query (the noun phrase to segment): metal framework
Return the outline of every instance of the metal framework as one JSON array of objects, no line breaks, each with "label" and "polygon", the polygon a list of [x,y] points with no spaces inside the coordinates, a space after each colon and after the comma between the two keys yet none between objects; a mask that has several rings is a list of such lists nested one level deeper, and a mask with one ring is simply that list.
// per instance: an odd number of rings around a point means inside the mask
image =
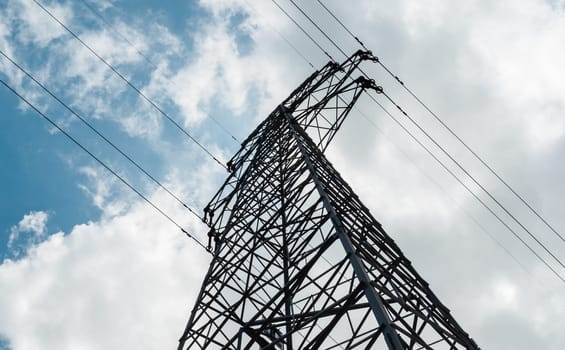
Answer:
[{"label": "metal framework", "polygon": [[362,61],[375,60],[370,52],[358,51],[342,64],[330,63],[312,75],[269,115],[246,140],[228,165],[230,175],[204,211],[210,228],[210,245],[214,245],[214,256],[177,349],[392,349],[479,349],[430,289],[395,243],[326,158],[323,153],[355,103],[366,89],[383,90],[373,82],[364,78],[353,79],[351,75]]}]

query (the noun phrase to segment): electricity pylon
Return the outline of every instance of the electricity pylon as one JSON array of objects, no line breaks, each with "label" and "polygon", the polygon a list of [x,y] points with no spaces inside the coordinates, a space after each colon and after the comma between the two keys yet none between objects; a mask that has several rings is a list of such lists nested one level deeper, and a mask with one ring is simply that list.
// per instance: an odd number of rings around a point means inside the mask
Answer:
[{"label": "electricity pylon", "polygon": [[480,349],[430,289],[395,243],[326,158],[323,153],[357,100],[367,89],[383,92],[372,80],[351,77],[362,61],[377,61],[369,52],[359,51],[341,64],[331,62],[308,78],[251,133],[228,165],[230,175],[204,211],[206,220],[210,227],[210,246],[214,241],[213,258],[180,343],[178,349],[393,349]]}]

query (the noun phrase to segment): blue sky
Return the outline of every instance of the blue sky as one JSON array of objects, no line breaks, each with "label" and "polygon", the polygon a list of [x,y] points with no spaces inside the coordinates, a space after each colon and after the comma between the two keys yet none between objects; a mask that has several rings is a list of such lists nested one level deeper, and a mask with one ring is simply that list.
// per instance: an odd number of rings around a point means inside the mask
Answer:
[{"label": "blue sky", "polygon": [[98,216],[99,212],[75,185],[80,179],[65,161],[64,155],[78,153],[74,146],[60,135],[49,134],[48,125],[34,113],[18,109],[19,101],[5,90],[0,94],[3,107],[2,116],[1,140],[2,146],[0,151],[3,171],[1,173],[1,189],[3,199],[1,203],[2,243],[2,253],[5,254],[10,228],[20,220],[23,215],[31,211],[47,210],[53,213],[50,222],[53,229],[67,231],[76,224]]},{"label": "blue sky", "polygon": [[[0,291],[0,348],[25,349],[127,349],[135,341],[143,350],[175,346],[210,259],[180,231],[139,199],[5,88],[0,86]],[[469,1],[464,6],[448,0],[360,1],[355,3],[324,1],[380,57],[414,89],[448,124],[559,228],[565,227],[562,209],[564,195],[565,109],[563,72],[565,16],[560,2],[537,0]],[[328,151],[328,156],[466,329],[484,349],[562,349],[564,345],[565,300],[562,285],[454,181],[365,98],[357,105],[379,127],[378,131],[355,110]],[[114,28],[110,29],[79,1],[51,0],[43,3],[222,161],[230,159],[238,145],[211,118],[216,120],[241,140],[312,71],[307,61],[320,68],[328,59],[269,1],[182,1],[88,0]],[[218,188],[226,173],[29,0],[10,0],[0,5],[0,47],[188,204],[200,211]],[[24,94],[199,239],[206,240],[206,228],[171,198],[0,57],[0,77]],[[367,71],[543,239],[562,256],[565,248],[492,177],[376,66],[366,66]],[[357,49],[356,44],[316,2],[298,1],[348,53]],[[285,0],[278,0],[336,59],[339,53]],[[478,221],[525,266],[526,273],[472,221]],[[285,40],[299,49],[305,61]]]}]

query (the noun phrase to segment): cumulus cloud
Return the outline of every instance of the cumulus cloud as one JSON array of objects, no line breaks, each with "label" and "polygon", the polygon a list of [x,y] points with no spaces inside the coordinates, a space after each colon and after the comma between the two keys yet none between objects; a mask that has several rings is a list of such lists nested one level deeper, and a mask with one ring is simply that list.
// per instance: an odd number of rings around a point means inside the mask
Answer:
[{"label": "cumulus cloud", "polygon": [[[168,222],[155,215],[151,207],[137,203],[127,214],[107,220],[76,226],[68,235],[61,232],[50,235],[47,240],[29,249],[25,257],[17,261],[7,260],[0,265],[0,284],[2,288],[0,329],[8,338],[12,349],[124,349],[134,345],[141,349],[173,348],[186,320],[186,312],[199,287],[192,281],[200,280],[208,260],[204,251],[187,242],[183,234]],[[183,220],[190,231],[199,226]],[[169,213],[179,211],[167,207]]]},{"label": "cumulus cloud", "polygon": [[47,222],[49,218],[49,213],[42,211],[31,211],[23,217],[21,221],[10,229],[10,234],[8,242],[8,248],[11,249],[15,241],[19,238],[22,233],[28,233],[32,234],[31,241],[36,241],[46,234],[47,230]]}]

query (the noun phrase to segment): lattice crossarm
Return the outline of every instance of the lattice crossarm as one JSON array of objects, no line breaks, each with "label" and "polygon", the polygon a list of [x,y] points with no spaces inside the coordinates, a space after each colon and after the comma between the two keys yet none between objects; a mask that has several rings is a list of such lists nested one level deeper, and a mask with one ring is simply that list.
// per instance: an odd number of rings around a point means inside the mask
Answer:
[{"label": "lattice crossarm", "polygon": [[368,89],[373,89],[376,91],[382,91],[382,87],[377,86],[375,82],[362,76],[356,79],[327,94],[315,103],[310,105],[298,111],[283,110],[292,115],[293,119],[301,128],[305,130],[314,141],[317,146],[324,152],[331,141],[362,94]]}]

